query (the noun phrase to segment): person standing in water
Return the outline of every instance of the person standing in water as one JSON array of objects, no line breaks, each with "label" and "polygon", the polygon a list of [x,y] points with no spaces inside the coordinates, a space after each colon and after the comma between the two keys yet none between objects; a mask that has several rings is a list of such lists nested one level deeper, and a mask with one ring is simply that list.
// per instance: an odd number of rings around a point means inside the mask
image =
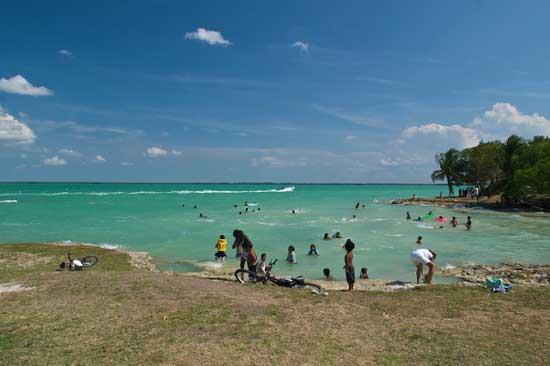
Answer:
[{"label": "person standing in water", "polygon": [[467,221],[465,225],[468,232],[469,230],[470,232],[472,224],[471,219],[471,218],[469,215],[467,218]]},{"label": "person standing in water", "polygon": [[355,273],[353,263],[353,254],[352,252],[355,246],[355,244],[348,238],[344,246],[346,253],[344,259],[344,263],[345,263],[343,268],[345,272],[346,278],[348,285],[348,291],[352,291],[354,287],[355,279]]},{"label": "person standing in water", "polygon": [[359,210],[360,204],[360,202],[357,202],[355,206],[356,211],[358,208]]},{"label": "person standing in water", "polygon": [[422,236],[418,236],[416,242],[416,243],[418,246],[422,246],[422,242],[423,238]]},{"label": "person standing in water", "polygon": [[241,231],[237,229],[236,228],[233,232],[233,236],[235,239],[231,249],[235,249],[235,256],[240,259],[243,250],[242,245],[242,238]]},{"label": "person standing in water", "polygon": [[456,217],[453,216],[451,222],[450,220],[450,224],[454,227],[457,227],[458,223],[458,219],[457,221]]},{"label": "person standing in water", "polygon": [[420,248],[415,250],[411,253],[410,257],[416,267],[416,272],[417,284],[419,284],[421,276],[424,276],[423,269],[423,265],[427,265],[429,269],[428,274],[424,278],[425,283],[431,286],[433,277],[435,270],[435,265],[433,262],[436,257],[436,253],[430,249]]},{"label": "person standing in water", "polygon": [[411,216],[409,211],[407,211],[406,214],[406,220],[411,220]]}]

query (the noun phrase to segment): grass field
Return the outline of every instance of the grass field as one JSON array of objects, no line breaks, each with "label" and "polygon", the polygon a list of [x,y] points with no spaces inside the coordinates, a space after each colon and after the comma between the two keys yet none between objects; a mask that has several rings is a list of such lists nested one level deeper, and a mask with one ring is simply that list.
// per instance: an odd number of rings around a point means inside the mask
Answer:
[{"label": "grass field", "polygon": [[[259,285],[246,286],[224,281],[213,281],[155,272],[132,271],[127,254],[91,247],[61,247],[28,245],[0,245],[0,283],[16,282],[32,288],[24,291],[0,294],[0,365],[250,365],[254,364],[297,365],[548,365],[550,361],[550,291],[546,288],[518,288],[507,294],[489,294],[486,289],[475,287],[443,286],[391,293],[358,291],[354,293],[329,292],[328,296],[315,296],[306,291]],[[55,271],[56,265],[66,256],[67,249],[76,255],[97,254],[102,260],[91,271],[69,272]]]}]

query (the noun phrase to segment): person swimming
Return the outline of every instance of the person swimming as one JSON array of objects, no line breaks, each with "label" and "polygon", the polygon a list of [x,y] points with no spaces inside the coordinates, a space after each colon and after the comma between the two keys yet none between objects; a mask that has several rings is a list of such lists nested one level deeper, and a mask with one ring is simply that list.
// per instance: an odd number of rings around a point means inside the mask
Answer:
[{"label": "person swimming", "polygon": [[291,212],[293,214],[297,213],[296,212],[295,209],[292,209]]},{"label": "person swimming", "polygon": [[457,218],[453,216],[451,222],[450,220],[450,224],[454,227],[458,227],[457,226],[459,223],[457,219],[455,219]]},{"label": "person swimming", "polygon": [[340,232],[336,232],[332,237],[332,238],[341,239],[342,237],[341,233]]},{"label": "person swimming", "polygon": [[422,238],[422,236],[418,236],[417,241],[416,239],[416,244],[420,246],[422,245],[423,236]]},{"label": "person swimming", "polygon": [[355,206],[356,211],[358,208],[359,210],[360,204],[360,202],[357,202]]},{"label": "person swimming", "polygon": [[327,281],[333,281],[334,279],[329,268],[324,268],[323,271],[324,280]]},{"label": "person swimming", "polygon": [[324,233],[323,240],[331,240],[331,238],[328,233]]},{"label": "person swimming", "polygon": [[418,218],[413,221],[419,222],[424,220],[419,216],[420,217],[416,217]]},{"label": "person swimming", "polygon": [[360,279],[369,279],[368,273],[368,269],[366,267],[362,267],[364,268],[361,268],[360,273]]},{"label": "person swimming", "polygon": [[310,248],[307,255],[310,256],[319,256],[319,254],[317,250],[315,245],[311,243]]}]

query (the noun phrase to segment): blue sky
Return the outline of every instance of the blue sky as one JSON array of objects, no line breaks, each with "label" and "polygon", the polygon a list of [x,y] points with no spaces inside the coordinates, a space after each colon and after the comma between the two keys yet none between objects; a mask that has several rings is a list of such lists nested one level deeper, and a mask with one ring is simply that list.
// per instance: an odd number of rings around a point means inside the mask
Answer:
[{"label": "blue sky", "polygon": [[479,1],[463,2],[431,1],[337,2],[321,1],[210,1],[206,3],[176,1],[78,2],[19,1],[3,4],[0,19],[0,180],[194,181],[391,182],[429,182],[429,174],[434,168],[433,155],[452,146],[462,148],[475,145],[480,140],[504,139],[513,132],[523,136],[550,135],[550,49],[548,45],[550,2]]}]

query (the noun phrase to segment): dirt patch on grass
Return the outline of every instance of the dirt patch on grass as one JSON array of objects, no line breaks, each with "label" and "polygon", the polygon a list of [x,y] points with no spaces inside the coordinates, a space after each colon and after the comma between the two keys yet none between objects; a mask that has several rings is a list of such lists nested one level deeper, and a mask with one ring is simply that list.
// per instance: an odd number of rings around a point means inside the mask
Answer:
[{"label": "dirt patch on grass", "polygon": [[29,290],[30,288],[24,286],[20,284],[14,283],[0,283],[0,294],[2,293],[13,292]]}]

